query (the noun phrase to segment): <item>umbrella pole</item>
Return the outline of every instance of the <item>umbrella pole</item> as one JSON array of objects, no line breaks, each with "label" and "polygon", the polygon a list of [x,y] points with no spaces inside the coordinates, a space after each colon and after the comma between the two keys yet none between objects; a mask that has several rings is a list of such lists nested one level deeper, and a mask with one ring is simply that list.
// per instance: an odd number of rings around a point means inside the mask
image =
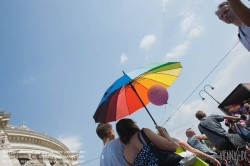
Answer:
[{"label": "umbrella pole", "polygon": [[133,90],[136,94],[143,105],[146,110],[153,121],[156,126],[158,126],[154,119],[148,110],[146,106],[143,102],[136,90],[130,81],[129,82],[129,83],[131,86]]}]

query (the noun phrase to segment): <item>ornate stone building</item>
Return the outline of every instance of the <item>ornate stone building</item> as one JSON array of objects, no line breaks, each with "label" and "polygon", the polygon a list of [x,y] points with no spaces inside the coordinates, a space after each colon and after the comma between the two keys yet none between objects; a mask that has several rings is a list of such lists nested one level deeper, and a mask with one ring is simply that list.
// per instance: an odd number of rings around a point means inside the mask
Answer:
[{"label": "ornate stone building", "polygon": [[28,128],[24,123],[20,126],[16,126],[8,125],[9,117],[10,119],[11,114],[7,114],[3,111],[0,111],[0,166],[29,166],[33,165],[38,166],[80,166],[80,163],[76,160],[78,160],[79,152],[71,152],[64,144],[57,140],[51,137],[46,135],[45,132],[41,133],[36,132]]}]

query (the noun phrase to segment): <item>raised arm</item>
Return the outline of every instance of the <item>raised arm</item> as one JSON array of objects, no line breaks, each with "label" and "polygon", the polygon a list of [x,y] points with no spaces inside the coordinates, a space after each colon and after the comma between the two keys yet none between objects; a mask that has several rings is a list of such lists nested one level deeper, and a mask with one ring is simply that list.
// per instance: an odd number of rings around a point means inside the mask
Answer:
[{"label": "raised arm", "polygon": [[222,118],[226,119],[235,120],[239,120],[240,118],[232,116],[225,116]]},{"label": "raised arm", "polygon": [[[176,150],[176,147],[174,141],[169,137],[170,139],[163,138],[163,137],[156,134],[152,131],[150,129],[144,128],[144,132],[145,132],[147,136],[155,146],[162,150],[167,150],[173,152],[177,151]],[[163,133],[166,137],[166,135],[168,135],[167,131],[166,133]],[[161,134],[163,134],[161,133],[159,133]]]},{"label": "raised arm", "polygon": [[209,160],[215,164],[217,166],[221,166],[220,162],[214,158],[209,155],[206,154],[200,151],[199,150],[192,147],[186,142],[181,139],[178,138],[178,144],[185,149],[193,153],[198,157],[201,157]]},{"label": "raised arm", "polygon": [[196,135],[196,137],[195,135],[196,139],[203,140],[210,140],[204,135]]},{"label": "raised arm", "polygon": [[241,1],[242,0],[228,0],[228,1],[230,4],[232,8],[237,15],[240,19],[245,25],[250,26],[250,9],[245,6]]}]

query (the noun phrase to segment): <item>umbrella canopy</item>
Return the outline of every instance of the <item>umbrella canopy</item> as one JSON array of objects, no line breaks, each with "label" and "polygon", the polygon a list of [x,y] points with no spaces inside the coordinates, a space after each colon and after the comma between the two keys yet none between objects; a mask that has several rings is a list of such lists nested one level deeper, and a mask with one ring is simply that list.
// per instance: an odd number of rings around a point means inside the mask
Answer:
[{"label": "umbrella canopy", "polygon": [[147,96],[148,89],[152,86],[157,84],[167,88],[173,83],[178,76],[180,72],[182,67],[179,62],[169,62],[167,63],[155,63],[144,66],[133,71],[125,74],[114,82],[106,91],[103,96],[94,115],[95,122],[101,122],[105,123],[115,121],[133,113],[137,110],[143,107],[147,108],[144,106],[150,102]]}]

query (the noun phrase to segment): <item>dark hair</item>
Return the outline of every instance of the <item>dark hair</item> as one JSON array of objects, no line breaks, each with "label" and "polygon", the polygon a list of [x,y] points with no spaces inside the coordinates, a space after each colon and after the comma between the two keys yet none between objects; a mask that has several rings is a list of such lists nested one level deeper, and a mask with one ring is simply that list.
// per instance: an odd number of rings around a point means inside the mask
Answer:
[{"label": "dark hair", "polygon": [[229,127],[229,123],[227,122],[225,122],[225,126]]},{"label": "dark hair", "polygon": [[100,139],[104,139],[104,138],[108,137],[108,129],[112,129],[112,125],[108,123],[99,123],[96,129],[96,132]]},{"label": "dark hair", "polygon": [[127,144],[128,144],[131,138],[134,134],[140,130],[133,120],[132,119],[124,118],[126,119],[122,119],[117,122],[116,126],[116,130],[122,143],[126,145]]},{"label": "dark hair", "polygon": [[233,120],[229,119],[228,120],[229,123],[233,123]]},{"label": "dark hair", "polygon": [[242,114],[241,117],[241,119],[246,120],[247,119],[245,114]]}]

